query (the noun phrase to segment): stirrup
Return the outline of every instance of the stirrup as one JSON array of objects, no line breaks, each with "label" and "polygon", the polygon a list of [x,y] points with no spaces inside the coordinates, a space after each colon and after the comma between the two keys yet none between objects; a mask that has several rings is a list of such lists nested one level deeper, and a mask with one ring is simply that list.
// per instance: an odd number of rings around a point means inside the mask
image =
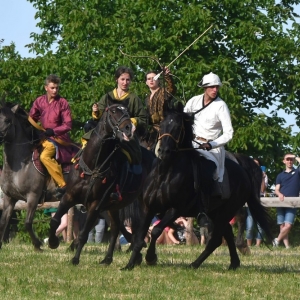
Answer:
[{"label": "stirrup", "polygon": [[63,187],[59,188],[58,188],[55,190],[54,195],[55,198],[60,199],[62,198],[66,191],[66,186]]},{"label": "stirrup", "polygon": [[117,201],[121,201],[122,199],[122,195],[120,193],[114,192],[116,193],[111,193],[110,196],[111,199]]},{"label": "stirrup", "polygon": [[201,212],[197,215],[196,219],[198,226],[201,227],[207,226],[210,222],[210,218],[208,217],[206,213],[202,212]]},{"label": "stirrup", "polygon": [[122,201],[122,196],[121,194],[119,185],[117,183],[116,188],[116,192],[111,193],[110,196],[111,199],[117,201]]}]

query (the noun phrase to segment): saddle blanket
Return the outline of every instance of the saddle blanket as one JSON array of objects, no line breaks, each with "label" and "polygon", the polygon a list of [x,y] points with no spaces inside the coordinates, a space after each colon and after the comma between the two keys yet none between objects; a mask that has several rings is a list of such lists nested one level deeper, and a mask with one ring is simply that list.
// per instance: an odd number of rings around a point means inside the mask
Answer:
[{"label": "saddle blanket", "polygon": [[[38,172],[44,176],[45,176],[48,174],[47,170],[40,160],[40,154],[38,150],[36,148],[32,154],[32,161],[34,166]],[[63,173],[69,173],[71,168],[72,163],[68,164],[63,164],[61,165]]]}]

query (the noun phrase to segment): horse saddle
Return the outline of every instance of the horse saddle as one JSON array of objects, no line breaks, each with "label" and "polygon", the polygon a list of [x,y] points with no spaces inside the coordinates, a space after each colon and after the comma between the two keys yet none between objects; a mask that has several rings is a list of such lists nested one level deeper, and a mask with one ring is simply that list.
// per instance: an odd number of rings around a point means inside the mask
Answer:
[{"label": "horse saddle", "polygon": [[[37,149],[35,149],[32,154],[32,161],[35,168],[38,172],[44,176],[46,176],[48,173],[47,169],[45,167],[41,161],[40,158],[40,151]],[[63,164],[61,165],[63,173],[69,173],[71,168],[71,164]]]}]

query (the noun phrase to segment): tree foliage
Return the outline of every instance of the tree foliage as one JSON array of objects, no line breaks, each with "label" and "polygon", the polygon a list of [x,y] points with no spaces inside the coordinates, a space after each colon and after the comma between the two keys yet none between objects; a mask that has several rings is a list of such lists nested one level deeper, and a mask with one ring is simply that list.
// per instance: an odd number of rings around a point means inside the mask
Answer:
[{"label": "tree foliage", "polygon": [[[37,56],[33,58],[23,58],[17,53],[13,44],[4,46],[0,49],[0,90],[7,100],[21,103],[28,110],[34,99],[43,92],[43,80],[49,73],[57,73],[62,79],[61,94],[68,99],[72,108],[74,122],[73,137],[78,139],[82,133],[80,127],[90,116],[90,106],[105,93],[114,87],[114,72],[118,65],[128,65],[135,71],[136,77],[131,89],[144,99],[148,90],[144,82],[144,75],[147,70],[159,69],[159,64],[168,65],[202,33],[213,24],[212,28],[172,64],[171,70],[176,76],[175,80],[178,90],[177,99],[184,102],[201,91],[197,87],[197,83],[203,75],[211,71],[219,75],[224,84],[220,92],[221,96],[227,103],[230,109],[235,133],[234,138],[226,147],[231,151],[262,157],[270,173],[279,173],[282,155],[287,151],[299,152],[298,145],[299,135],[292,135],[291,127],[285,127],[285,120],[277,116],[277,110],[273,110],[271,118],[259,113],[254,108],[268,108],[276,101],[278,108],[297,115],[295,122],[300,125],[298,100],[300,95],[299,60],[299,43],[300,27],[293,9],[300,1],[246,0],[203,1],[199,0],[137,0],[131,1],[115,0],[29,0],[37,10],[36,17],[41,33],[31,33],[33,42],[27,46]],[[125,53],[132,56],[123,55],[120,49]]]}]

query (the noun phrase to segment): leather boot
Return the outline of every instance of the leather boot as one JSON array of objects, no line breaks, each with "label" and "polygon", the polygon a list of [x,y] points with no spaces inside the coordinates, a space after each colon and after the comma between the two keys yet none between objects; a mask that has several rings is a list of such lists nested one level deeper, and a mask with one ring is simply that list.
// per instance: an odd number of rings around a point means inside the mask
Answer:
[{"label": "leather boot", "polygon": [[208,223],[211,222],[210,218],[208,217],[206,213],[208,212],[209,208],[210,196],[203,193],[201,193],[201,201],[202,201],[200,205],[200,211],[196,218],[197,223],[199,227],[207,226]]},{"label": "leather boot", "polygon": [[54,197],[58,199],[61,199],[65,193],[66,191],[66,186],[62,187],[60,187],[56,188],[55,192],[54,193]]},{"label": "leather boot", "polygon": [[120,181],[119,179],[120,184],[117,184],[116,187],[116,191],[111,193],[110,196],[111,199],[114,200],[121,201],[122,199],[122,192],[125,185],[125,183],[127,179],[128,172],[129,166],[128,162],[124,162],[122,167],[120,177]]},{"label": "leather boot", "polygon": [[110,194],[110,198],[113,200],[120,201],[122,200],[122,194],[121,194],[119,185],[117,183],[116,188],[116,192],[114,192]]},{"label": "leather boot", "polygon": [[222,198],[223,194],[222,189],[222,183],[217,181],[216,179],[214,182],[213,189],[211,197],[218,198]]}]

